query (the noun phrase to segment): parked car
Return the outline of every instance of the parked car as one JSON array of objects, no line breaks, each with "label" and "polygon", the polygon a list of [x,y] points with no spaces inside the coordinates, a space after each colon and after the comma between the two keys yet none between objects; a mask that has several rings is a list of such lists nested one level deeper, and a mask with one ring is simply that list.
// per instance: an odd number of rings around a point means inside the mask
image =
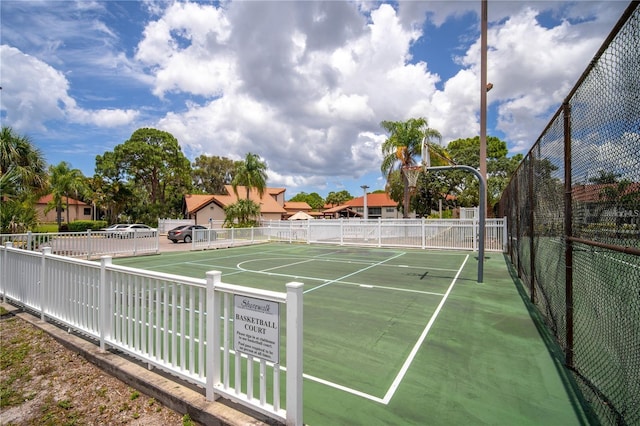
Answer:
[{"label": "parked car", "polygon": [[167,238],[173,242],[173,243],[177,243],[178,241],[182,241],[186,243],[190,243],[193,238],[193,230],[209,229],[204,226],[198,225],[182,225],[168,231]]},{"label": "parked car", "polygon": [[156,235],[157,230],[146,225],[142,224],[116,224],[109,228],[105,229],[107,237],[127,238],[140,237],[151,237]]},{"label": "parked car", "polygon": [[108,238],[110,238],[116,235],[117,231],[123,229],[129,225],[127,224],[113,224],[105,228],[102,228],[100,231],[104,232],[104,236]]}]

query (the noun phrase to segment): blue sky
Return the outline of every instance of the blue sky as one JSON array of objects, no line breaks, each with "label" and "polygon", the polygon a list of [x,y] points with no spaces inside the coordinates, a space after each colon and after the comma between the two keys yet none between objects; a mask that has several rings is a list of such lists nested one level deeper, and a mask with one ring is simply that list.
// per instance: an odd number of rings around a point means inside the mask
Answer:
[{"label": "blue sky", "polygon": [[[268,186],[286,188],[287,199],[302,191],[322,195],[346,189],[354,196],[362,195],[361,184],[373,190],[384,188],[380,146],[387,136],[380,126],[380,121],[423,117],[443,135],[442,143],[479,135],[480,1],[393,2],[287,1],[174,2],[132,1],[1,1],[0,68],[1,123],[28,137],[42,150],[49,165],[66,161],[89,177],[94,174],[95,158],[125,141],[137,128],[152,127],[173,133],[190,161],[203,154],[242,159],[248,151],[262,156],[269,168]],[[506,140],[511,154],[527,152],[624,11],[628,1],[489,1],[488,80],[495,86],[488,96],[488,134]]]}]

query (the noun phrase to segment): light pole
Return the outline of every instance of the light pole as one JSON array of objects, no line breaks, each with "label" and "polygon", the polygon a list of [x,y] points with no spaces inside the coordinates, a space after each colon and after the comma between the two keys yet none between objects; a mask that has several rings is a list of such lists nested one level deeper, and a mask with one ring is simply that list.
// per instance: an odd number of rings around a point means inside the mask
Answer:
[{"label": "light pole", "polygon": [[361,188],[363,189],[364,193],[364,219],[367,220],[368,220],[368,214],[367,195],[367,189],[370,188],[366,185],[362,185]]}]

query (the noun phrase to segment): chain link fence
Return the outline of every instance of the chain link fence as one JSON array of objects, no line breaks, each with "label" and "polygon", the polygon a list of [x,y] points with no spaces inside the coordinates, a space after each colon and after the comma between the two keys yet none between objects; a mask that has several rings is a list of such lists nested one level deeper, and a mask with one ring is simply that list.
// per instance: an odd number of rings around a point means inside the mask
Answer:
[{"label": "chain link fence", "polygon": [[638,2],[632,2],[576,85],[519,167],[500,200],[501,215],[508,217],[508,252],[532,302],[536,305],[564,352],[566,364],[598,421],[603,424],[620,425],[640,425],[640,8]]}]

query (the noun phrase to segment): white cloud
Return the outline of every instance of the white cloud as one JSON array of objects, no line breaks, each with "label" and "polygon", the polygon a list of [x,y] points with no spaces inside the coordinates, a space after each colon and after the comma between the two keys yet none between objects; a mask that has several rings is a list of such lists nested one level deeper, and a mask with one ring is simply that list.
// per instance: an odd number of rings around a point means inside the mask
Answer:
[{"label": "white cloud", "polygon": [[[423,117],[443,135],[443,143],[479,134],[479,30],[473,22],[460,37],[456,52],[463,52],[452,78],[442,82],[427,63],[414,60],[410,52],[423,35],[425,20],[438,27],[450,20],[474,22],[469,17],[479,12],[480,2],[399,2],[392,5],[369,2],[259,2],[233,1],[216,6],[201,2],[91,3],[63,2],[53,9],[34,2],[3,2],[3,9],[24,20],[18,28],[16,19],[3,21],[3,89],[2,110],[12,125],[43,129],[53,121],[119,129],[120,134],[140,123],[172,132],[188,153],[218,155],[240,160],[248,152],[257,153],[269,163],[270,185],[288,186],[292,192],[307,185],[321,187],[380,173],[380,146],[385,137],[380,121]],[[623,7],[620,2],[513,2],[490,2],[489,60],[488,78],[495,85],[488,98],[498,115],[494,119],[498,130],[503,132],[512,152],[526,151],[591,59]],[[540,23],[539,8],[544,8],[547,21]],[[111,109],[90,101],[113,102]],[[427,49],[439,49],[438,44],[424,43]]]},{"label": "white cloud", "polygon": [[139,112],[134,110],[128,109],[127,110],[115,109],[85,110],[74,108],[69,110],[69,114],[68,115],[72,122],[80,124],[92,124],[101,127],[116,127],[126,125],[131,123],[139,116]]},{"label": "white cloud", "polygon": [[[424,115],[429,111],[415,111],[414,106],[434,94],[437,77],[430,74],[423,63],[408,64],[410,43],[419,36],[419,32],[404,30],[392,6],[382,5],[372,11],[370,20],[359,14],[355,6],[343,3],[300,4],[299,3],[233,4],[229,11],[200,5],[198,14],[217,16],[217,22],[226,22],[228,32],[213,45],[205,46],[191,37],[189,47],[177,47],[182,39],[198,32],[188,19],[175,20],[174,14],[185,12],[172,5],[158,20],[147,24],[144,40],[139,44],[136,57],[149,65],[157,58],[155,93],[162,94],[170,88],[196,94],[204,93],[193,86],[195,81],[213,75],[202,68],[213,61],[219,61],[229,73],[216,81],[219,97],[203,103],[191,103],[187,112],[169,112],[157,125],[172,133],[191,150],[239,158],[249,151],[257,153],[269,161],[271,184],[309,182],[302,176],[355,177],[379,168],[380,144],[385,138],[378,123],[385,119],[405,119],[415,112]],[[318,31],[318,26],[334,25],[341,21],[344,27],[324,28],[331,37]],[[189,49],[203,52],[199,55],[188,54]]]},{"label": "white cloud", "polygon": [[33,128],[40,130],[44,128],[44,120],[62,119],[64,115],[64,104],[73,102],[67,94],[68,88],[68,82],[62,73],[34,57],[25,54],[15,48],[4,45],[0,45],[0,61],[2,65],[2,100],[3,110],[7,111],[7,121],[17,130]]},{"label": "white cloud", "polygon": [[16,131],[29,130],[45,131],[45,123],[50,120],[67,120],[72,123],[83,124],[92,124],[101,127],[113,127],[131,123],[138,116],[138,112],[133,110],[108,109],[92,110],[79,108],[74,98],[69,95],[69,83],[67,79],[61,72],[32,56],[23,53],[17,49],[3,44],[0,48],[0,61],[3,65],[2,109],[7,111],[7,120]]},{"label": "white cloud", "polygon": [[[487,99],[497,105],[497,128],[504,133],[511,146],[509,150],[513,153],[526,151],[533,143],[559,105],[569,92],[603,41],[601,36],[590,35],[581,33],[582,26],[591,24],[574,24],[564,21],[552,28],[545,28],[537,20],[540,11],[530,8],[526,8],[511,16],[501,24],[491,27],[488,32],[489,49],[487,63],[488,81],[495,84]],[[467,52],[461,60],[462,65],[479,76],[479,39]],[[476,89],[472,102],[476,105],[479,100],[479,77],[473,85]]]},{"label": "white cloud", "polygon": [[159,20],[149,23],[145,29],[143,39],[138,45],[135,58],[150,68],[155,76],[154,94],[161,96],[166,92],[174,90],[198,95],[217,96],[232,84],[234,73],[234,64],[229,52],[225,46],[230,33],[229,24],[221,9],[194,3],[173,3]]}]

